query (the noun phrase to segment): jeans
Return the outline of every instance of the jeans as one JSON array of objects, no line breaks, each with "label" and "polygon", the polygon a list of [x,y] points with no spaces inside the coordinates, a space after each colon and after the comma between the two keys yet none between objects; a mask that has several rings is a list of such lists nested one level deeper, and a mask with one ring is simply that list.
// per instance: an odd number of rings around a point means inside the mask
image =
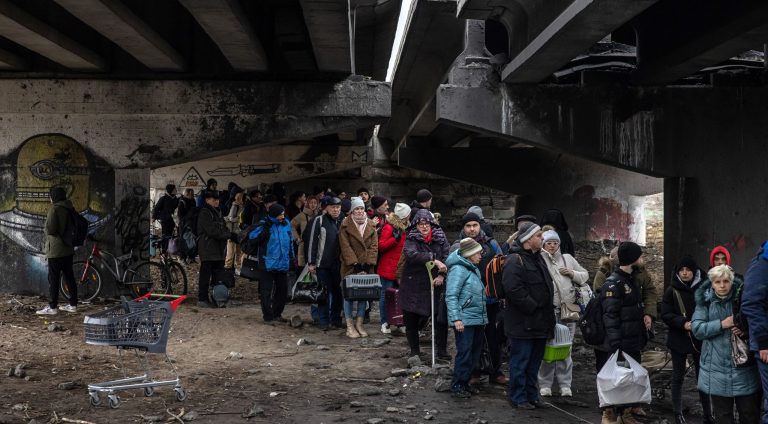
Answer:
[{"label": "jeans", "polygon": [[[672,405],[673,411],[676,415],[683,413],[682,390],[685,375],[687,354],[680,353],[670,350],[673,368],[671,385],[672,399]],[[694,362],[696,376],[698,380],[699,371],[700,354],[697,353],[692,355]],[[710,408],[702,403],[705,408],[704,412],[707,413]]]},{"label": "jeans", "polygon": [[738,412],[740,424],[755,424],[759,423],[760,415],[760,394],[757,393],[746,396],[728,397],[723,397],[712,395],[712,408],[716,424],[730,424],[734,423],[733,412],[734,403]]},{"label": "jeans", "polygon": [[[353,301],[344,299],[344,314],[347,319],[352,320],[355,316],[362,318],[365,316],[366,309],[368,305],[368,301]],[[357,303],[356,314],[353,315],[353,303]]]},{"label": "jeans", "polygon": [[756,358],[761,379],[762,383],[763,393],[763,411],[762,418],[760,422],[762,424],[768,424],[768,364],[761,361],[759,357],[759,353],[756,353]]},{"label": "jeans", "polygon": [[218,260],[216,261],[202,261],[200,267],[199,271],[198,294],[198,301],[205,302],[209,302],[209,289],[213,278],[214,270],[223,269],[224,267],[224,260]]},{"label": "jeans", "polygon": [[[564,361],[557,361],[552,363],[542,362],[538,375],[538,380],[540,388],[552,388],[554,382],[556,381],[560,389],[571,387],[572,377],[573,362],[570,354]],[[557,321],[559,323],[568,327],[570,331],[572,340],[575,333],[575,323],[564,323]]]},{"label": "jeans", "polygon": [[511,402],[518,405],[528,402],[532,402],[539,399],[539,394],[537,386],[537,379],[539,368],[543,358],[546,342],[546,338],[528,339],[509,338],[509,388],[508,395]]},{"label": "jeans", "polygon": [[57,309],[59,296],[60,284],[60,279],[62,274],[69,289],[70,297],[69,301],[71,306],[77,306],[78,301],[77,288],[73,271],[73,255],[48,259],[48,276],[50,300],[49,306],[53,309]]},{"label": "jeans", "polygon": [[381,291],[379,304],[380,316],[380,323],[383,324],[387,322],[386,312],[385,297],[386,289],[394,287],[395,281],[385,279],[381,277]]},{"label": "jeans", "polygon": [[331,324],[341,325],[341,318],[343,299],[341,289],[340,271],[338,269],[322,268],[317,268],[317,275],[318,281],[324,285],[328,294],[328,300],[322,304],[318,304],[319,316],[319,322],[321,326],[327,326]]},{"label": "jeans", "polygon": [[468,385],[473,371],[478,364],[485,337],[483,325],[464,326],[464,331],[460,332],[454,329],[457,353],[455,358],[453,378],[451,384],[452,391],[457,392],[464,390]]},{"label": "jeans", "polygon": [[262,277],[259,281],[259,292],[263,317],[265,322],[269,322],[277,318],[280,318],[286,304],[288,287],[287,286],[287,273],[276,271],[262,271]]}]

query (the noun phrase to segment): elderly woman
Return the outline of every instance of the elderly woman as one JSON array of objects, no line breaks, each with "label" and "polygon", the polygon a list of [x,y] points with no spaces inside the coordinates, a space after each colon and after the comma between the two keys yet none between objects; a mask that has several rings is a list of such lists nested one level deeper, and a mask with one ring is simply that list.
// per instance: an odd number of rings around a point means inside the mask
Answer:
[{"label": "elderly woman", "polygon": [[[339,241],[341,253],[341,275],[342,279],[354,273],[359,274],[372,273],[377,262],[378,250],[378,238],[374,223],[367,217],[365,205],[360,197],[352,197],[351,202],[351,213],[342,221],[339,231]],[[347,326],[347,336],[351,338],[367,337],[368,335],[363,326],[363,321],[367,305],[367,301],[354,301],[345,299],[343,307]],[[353,315],[353,305],[357,302],[356,315]]]},{"label": "elderly woman", "polygon": [[[575,331],[577,317],[563,321],[561,308],[568,304],[573,310],[578,312],[579,308],[576,302],[576,286],[586,286],[589,278],[589,273],[576,260],[573,256],[567,253],[562,253],[560,249],[560,238],[557,232],[553,230],[543,232],[543,248],[540,254],[553,280],[554,289],[553,304],[557,322],[568,327],[573,338]],[[556,381],[560,390],[560,396],[567,397],[572,396],[571,384],[573,364],[570,354],[565,360],[552,363],[542,362],[538,375],[538,380],[540,391],[540,395],[545,397],[552,396],[552,384]]]},{"label": "elderly woman", "polygon": [[[431,315],[430,276],[425,265],[430,261],[434,261],[436,267],[432,269],[435,287],[435,299],[439,300],[447,272],[447,267],[443,262],[448,255],[449,244],[441,227],[435,223],[432,214],[426,209],[417,209],[411,225],[407,228],[408,233],[401,257],[400,288],[399,292],[401,307],[403,311],[407,338],[410,349],[410,356],[420,355],[419,340],[419,330],[423,321]],[[447,351],[447,324],[441,325],[435,322],[436,355],[442,359],[449,358]],[[435,304],[437,309],[437,300]]]},{"label": "elderly woman", "polygon": [[472,392],[477,393],[477,389],[470,386],[469,382],[473,371],[479,361],[485,337],[484,327],[488,323],[486,307],[485,287],[481,279],[480,271],[477,266],[481,260],[483,249],[479,243],[471,238],[465,238],[460,241],[459,249],[450,254],[446,261],[448,268],[445,299],[447,306],[449,325],[453,327],[456,341],[456,354],[453,377],[451,385],[453,396],[461,398],[468,398]]},{"label": "elderly woman", "polygon": [[733,423],[733,407],[736,406],[741,424],[757,424],[760,419],[760,387],[759,376],[755,365],[737,367],[733,364],[731,354],[731,333],[741,337],[745,331],[734,324],[734,309],[738,307],[738,299],[743,284],[739,281],[734,281],[734,272],[728,265],[719,265],[709,270],[708,274],[709,280],[701,285],[695,293],[696,306],[692,321],[693,336],[702,341],[698,389],[711,396],[711,404],[715,423]]}]

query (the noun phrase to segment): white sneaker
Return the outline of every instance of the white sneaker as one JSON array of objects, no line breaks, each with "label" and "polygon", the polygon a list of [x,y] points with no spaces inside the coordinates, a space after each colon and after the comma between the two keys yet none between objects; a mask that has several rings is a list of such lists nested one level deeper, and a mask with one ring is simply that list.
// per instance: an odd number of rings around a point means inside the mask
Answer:
[{"label": "white sneaker", "polygon": [[572,392],[570,388],[571,387],[562,387],[560,390],[560,396],[563,397],[572,397]]},{"label": "white sneaker", "polygon": [[52,308],[51,309],[49,305],[46,305],[45,307],[37,311],[36,312],[37,315],[55,315],[58,313],[58,309]]},{"label": "white sneaker", "polygon": [[383,323],[381,326],[381,332],[384,334],[391,334],[391,332],[392,332],[387,323]]},{"label": "white sneaker", "polygon": [[552,393],[551,388],[541,388],[540,391],[540,395],[543,397],[551,397],[552,395]]},{"label": "white sneaker", "polygon": [[77,311],[77,306],[67,305],[63,305],[65,306],[62,306],[58,309],[60,310],[71,313],[76,313]]}]

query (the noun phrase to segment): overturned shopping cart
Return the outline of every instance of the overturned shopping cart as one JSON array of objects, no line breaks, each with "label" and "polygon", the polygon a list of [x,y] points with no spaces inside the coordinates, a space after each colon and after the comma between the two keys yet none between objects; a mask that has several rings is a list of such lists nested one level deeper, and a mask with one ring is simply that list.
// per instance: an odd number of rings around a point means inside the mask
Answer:
[{"label": "overturned shopping cart", "polygon": [[[87,385],[91,404],[97,407],[101,402],[100,393],[107,393],[110,408],[118,408],[120,400],[116,392],[133,389],[143,389],[145,396],[153,396],[155,386],[173,385],[177,401],[184,401],[186,395],[173,362],[167,357],[166,348],[172,314],[181,303],[185,300],[186,296],[159,295],[148,294],[131,301],[123,299],[121,305],[84,317],[86,344],[113,346],[117,347],[124,378],[105,382]],[[164,353],[165,361],[169,365],[175,378],[163,380],[156,378],[155,374],[149,370],[149,365],[146,357],[146,353]],[[122,351],[132,349],[145,370],[142,376],[127,377],[122,361]]]}]

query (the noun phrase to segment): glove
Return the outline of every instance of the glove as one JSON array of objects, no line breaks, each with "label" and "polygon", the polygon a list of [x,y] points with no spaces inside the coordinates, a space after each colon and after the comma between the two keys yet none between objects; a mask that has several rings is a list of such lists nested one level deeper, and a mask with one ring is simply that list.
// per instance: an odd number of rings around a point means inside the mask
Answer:
[{"label": "glove", "polygon": [[363,265],[361,264],[356,263],[354,264],[353,265],[353,272],[356,273],[364,272]]},{"label": "glove", "polygon": [[237,243],[238,241],[238,237],[239,237],[238,233],[232,232],[231,231],[229,238],[229,240],[233,242],[233,243]]}]

